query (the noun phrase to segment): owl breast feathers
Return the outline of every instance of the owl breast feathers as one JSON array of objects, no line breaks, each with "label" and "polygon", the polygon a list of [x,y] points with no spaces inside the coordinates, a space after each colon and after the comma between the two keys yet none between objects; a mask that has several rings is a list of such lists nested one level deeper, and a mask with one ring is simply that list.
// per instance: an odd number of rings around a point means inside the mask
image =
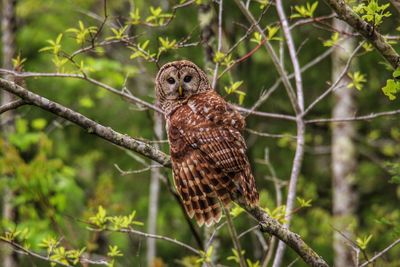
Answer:
[{"label": "owl breast feathers", "polygon": [[193,215],[200,226],[204,224],[208,226],[219,221],[222,215],[221,204],[227,206],[236,196],[240,196],[251,206],[258,204],[258,195],[248,159],[246,155],[246,145],[240,131],[245,127],[244,118],[213,90],[207,90],[191,96],[186,101],[167,116],[167,126],[173,170],[174,181],[177,189],[182,198],[187,213],[192,219]]}]

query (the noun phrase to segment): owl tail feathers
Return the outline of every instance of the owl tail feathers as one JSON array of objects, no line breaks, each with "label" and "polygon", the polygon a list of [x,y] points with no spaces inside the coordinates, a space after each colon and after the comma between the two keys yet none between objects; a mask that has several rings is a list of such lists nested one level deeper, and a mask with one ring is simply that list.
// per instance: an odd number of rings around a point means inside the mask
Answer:
[{"label": "owl tail feathers", "polygon": [[185,208],[187,213],[190,218],[194,217],[197,223],[200,227],[204,225],[208,227],[219,222],[222,216],[222,209],[219,201],[217,197],[206,197],[206,199],[194,197],[184,203]]},{"label": "owl tail feathers", "polygon": [[241,175],[240,179],[239,194],[251,208],[259,205],[259,195],[256,189],[254,176],[253,175],[249,170],[245,175]]}]

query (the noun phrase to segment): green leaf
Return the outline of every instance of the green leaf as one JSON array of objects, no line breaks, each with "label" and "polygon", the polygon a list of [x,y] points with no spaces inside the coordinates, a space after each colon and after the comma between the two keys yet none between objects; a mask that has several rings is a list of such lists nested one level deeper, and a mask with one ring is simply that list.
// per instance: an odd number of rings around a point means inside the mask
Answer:
[{"label": "green leaf", "polygon": [[140,21],[141,17],[139,12],[140,12],[138,8],[135,8],[135,10],[130,12],[130,14],[129,12],[130,18],[129,23],[133,25],[141,24],[140,23]]},{"label": "green leaf", "polygon": [[349,88],[355,87],[358,91],[362,90],[363,86],[364,83],[366,82],[365,75],[357,71],[358,72],[352,73],[348,73],[348,75],[352,80],[353,81],[346,86]]},{"label": "green leaf", "polygon": [[107,254],[107,256],[112,257],[119,257],[123,256],[123,253],[119,250],[118,246],[114,245],[116,246],[109,245],[109,250]]},{"label": "green leaf", "polygon": [[357,245],[363,250],[365,250],[367,248],[368,244],[372,238],[374,236],[370,234],[370,235],[362,237],[358,237],[356,240]]},{"label": "green leaf", "polygon": [[296,198],[299,203],[299,204],[301,208],[310,207],[312,206],[311,201],[312,203],[312,199],[306,200],[300,197],[298,197]]},{"label": "green leaf", "polygon": [[38,130],[42,130],[46,127],[47,123],[46,119],[42,118],[36,118],[38,119],[34,119],[31,124],[34,129]]},{"label": "green leaf", "polygon": [[323,46],[327,47],[331,47],[337,44],[337,43],[339,39],[339,34],[338,32],[334,32],[329,40],[327,40],[323,42]]},{"label": "green leaf", "polygon": [[400,68],[398,68],[393,72],[392,76],[393,74],[393,78],[397,78],[400,77]]},{"label": "green leaf", "polygon": [[382,89],[383,93],[390,99],[388,100],[395,100],[396,98],[396,94],[400,92],[400,82],[393,79],[388,79],[385,86]]},{"label": "green leaf", "polygon": [[292,14],[291,17],[292,18],[304,18],[313,17],[318,5],[318,1],[317,1],[312,4],[311,5],[308,1],[306,4],[307,5],[298,5],[294,6],[294,8],[297,13]]},{"label": "green leaf", "polygon": [[95,105],[93,101],[90,97],[86,96],[79,99],[79,105],[85,108],[91,108],[95,106]]},{"label": "green leaf", "polygon": [[260,45],[262,42],[262,35],[258,32],[254,32],[253,34],[253,38],[250,39],[250,41],[256,43],[258,45]]},{"label": "green leaf", "polygon": [[244,209],[235,203],[234,207],[230,210],[230,213],[232,217],[236,217],[240,215],[240,214],[244,212]]},{"label": "green leaf", "polygon": [[232,251],[233,255],[228,257],[227,256],[227,260],[233,261],[237,263],[240,263],[240,257],[241,255],[242,257],[245,253],[245,252],[243,249],[240,253],[240,255],[239,254],[237,250],[236,249],[232,249]]}]

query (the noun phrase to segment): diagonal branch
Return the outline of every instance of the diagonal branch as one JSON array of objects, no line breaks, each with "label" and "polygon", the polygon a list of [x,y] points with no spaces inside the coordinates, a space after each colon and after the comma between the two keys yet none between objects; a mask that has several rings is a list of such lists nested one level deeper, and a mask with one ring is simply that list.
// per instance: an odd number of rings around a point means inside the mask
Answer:
[{"label": "diagonal branch", "polygon": [[395,69],[400,66],[400,56],[378,31],[373,25],[371,25],[365,21],[357,14],[346,4],[345,0],[324,0],[338,15],[340,19],[344,21],[352,27],[356,31],[361,34],[364,38],[373,44],[377,50],[391,65]]},{"label": "diagonal branch", "polygon": [[[290,82],[287,74],[272,46],[269,41],[265,41],[263,43],[265,47],[270,55],[272,59],[272,61],[276,68],[282,79],[283,84],[286,90],[291,103],[296,114],[301,114],[302,112],[298,104],[296,95],[292,86]],[[257,21],[249,10],[245,6],[241,0],[235,0],[235,2],[241,11],[250,23],[255,25],[256,29],[262,36],[263,40],[268,40],[267,36],[265,35],[264,31],[261,27],[257,22]]]},{"label": "diagonal branch", "polygon": [[392,248],[398,244],[400,243],[400,238],[399,238],[383,250],[377,254],[372,258],[359,266],[361,267],[365,267],[372,263],[373,263],[380,257],[390,250]]},{"label": "diagonal branch", "polygon": [[76,124],[90,133],[94,134],[110,142],[122,147],[132,150],[165,166],[170,166],[169,156],[149,145],[141,141],[115,131],[109,127],[101,125],[79,113],[41,96],[24,89],[24,88],[4,79],[0,79],[0,87],[8,92],[18,96],[28,103],[39,107]]},{"label": "diagonal branch", "polygon": [[4,113],[5,112],[10,110],[17,109],[19,107],[28,104],[23,100],[19,99],[8,103],[1,106],[0,107],[0,114]]},{"label": "diagonal branch", "polygon": [[362,121],[371,120],[379,117],[388,116],[400,115],[400,109],[397,110],[387,111],[375,113],[368,115],[357,116],[345,118],[328,118],[314,119],[306,120],[305,122],[306,124],[317,123],[341,122]]},{"label": "diagonal branch", "polygon": [[[45,256],[34,252],[15,242],[2,238],[0,238],[0,242],[3,242],[8,244],[16,249],[17,253],[26,254],[32,257],[40,259],[44,261],[46,261],[52,264],[57,264],[61,266],[70,267],[74,267],[68,263],[63,262],[58,260],[56,260],[49,256]],[[86,258],[80,258],[79,261],[81,264],[100,265],[109,266],[110,263],[104,260],[99,260],[97,261]]]}]

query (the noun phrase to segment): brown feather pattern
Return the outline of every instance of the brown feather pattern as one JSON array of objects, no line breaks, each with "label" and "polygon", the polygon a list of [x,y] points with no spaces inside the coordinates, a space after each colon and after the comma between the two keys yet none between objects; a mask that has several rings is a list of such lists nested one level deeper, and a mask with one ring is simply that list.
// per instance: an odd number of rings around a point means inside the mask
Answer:
[{"label": "brown feather pattern", "polygon": [[173,169],[174,181],[177,189],[181,196],[188,215],[195,218],[199,225],[205,224],[208,226],[220,220],[222,214],[221,203],[225,206],[229,204],[235,195],[239,194],[251,205],[258,205],[258,195],[248,159],[246,155],[246,145],[241,133],[245,125],[243,117],[213,90],[207,90],[191,97],[167,116],[167,125]]}]

